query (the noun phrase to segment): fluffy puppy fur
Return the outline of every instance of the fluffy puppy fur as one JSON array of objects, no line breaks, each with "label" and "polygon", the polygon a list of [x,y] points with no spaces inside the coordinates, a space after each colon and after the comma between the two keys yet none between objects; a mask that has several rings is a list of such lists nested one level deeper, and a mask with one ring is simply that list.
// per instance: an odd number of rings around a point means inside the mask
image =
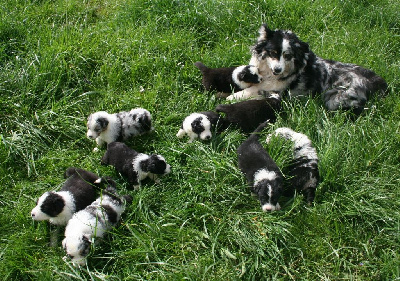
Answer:
[{"label": "fluffy puppy fur", "polygon": [[45,192],[37,201],[37,205],[31,210],[31,216],[33,220],[38,221],[49,220],[49,222],[55,225],[66,225],[73,215],[76,212],[83,209],[95,200],[97,195],[96,190],[100,188],[101,184],[104,180],[93,173],[85,170],[71,167],[65,171],[64,177],[67,178],[60,191]]},{"label": "fluffy puppy fur", "polygon": [[219,92],[228,93],[236,92],[249,87],[262,81],[262,76],[258,73],[258,69],[251,65],[244,65],[236,67],[214,68],[207,68],[204,64],[200,62],[196,62],[194,65],[200,70],[203,76],[202,81],[204,88],[208,91],[215,91]]},{"label": "fluffy puppy fur", "polygon": [[263,211],[270,211],[279,210],[280,208],[278,201],[281,195],[283,187],[283,176],[277,165],[260,143],[259,140],[259,135],[262,130],[269,122],[263,122],[237,149],[238,159],[238,164],[240,169],[245,176],[251,188],[252,193],[258,197]]},{"label": "fluffy puppy fur", "polygon": [[117,141],[124,141],[130,138],[149,132],[154,129],[152,127],[151,115],[148,110],[141,108],[135,108],[128,112],[121,112],[113,114],[110,114],[104,111],[95,112],[88,117],[87,126],[87,137],[91,139],[95,139],[98,146],[102,146],[105,142],[106,144]]},{"label": "fluffy puppy fur", "polygon": [[295,191],[304,194],[304,198],[309,205],[314,201],[316,188],[319,182],[318,156],[316,150],[312,145],[311,140],[304,134],[296,132],[289,128],[283,127],[275,130],[274,133],[267,137],[267,144],[273,135],[282,137],[293,142],[294,146],[293,151],[293,159],[287,168],[288,182],[287,182],[284,194],[286,196],[293,196]]},{"label": "fluffy puppy fur", "polygon": [[267,98],[259,100],[248,100],[239,102],[232,104],[221,104],[216,107],[216,112],[220,113],[224,113],[224,122],[226,127],[230,124],[240,129],[246,133],[250,133],[254,131],[260,123],[267,121],[273,124],[276,120],[277,115],[281,109],[281,99],[279,94],[270,94]]},{"label": "fluffy puppy fur", "polygon": [[226,98],[230,100],[254,97],[258,97],[260,90],[281,92],[286,91],[292,97],[321,94],[326,108],[333,111],[338,109],[351,110],[356,114],[361,113],[368,99],[375,93],[384,93],[387,88],[387,83],[372,71],[357,65],[323,59],[315,55],[310,49],[308,44],[300,40],[293,32],[286,30],[270,30],[265,24],[260,27],[257,43],[252,48],[252,56],[250,63],[258,68],[260,73],[263,77],[263,81],[257,84],[236,93]]},{"label": "fluffy puppy fur", "polygon": [[222,129],[224,121],[222,117],[217,113],[213,111],[204,111],[206,112],[193,113],[186,117],[183,122],[176,136],[180,138],[184,137],[186,134],[189,138],[189,143],[193,142],[196,138],[200,138],[202,140],[207,140],[211,139],[212,135],[212,131],[215,129],[219,130]]},{"label": "fluffy puppy fur", "polygon": [[119,196],[114,187],[108,186],[103,192],[101,196],[95,201],[84,209],[74,214],[74,215],[69,221],[65,229],[65,237],[62,242],[62,245],[68,258],[70,258],[74,265],[86,265],[86,257],[89,253],[94,238],[100,238],[120,221],[121,215],[125,210],[126,204],[132,202],[132,196]]},{"label": "fluffy puppy fur", "polygon": [[136,190],[140,187],[141,181],[148,177],[157,182],[160,182],[156,175],[164,175],[170,173],[171,167],[161,155],[154,154],[150,155],[138,152],[132,149],[125,144],[120,142],[115,142],[108,144],[106,152],[100,162],[105,165],[112,165],[122,175],[126,177],[129,183],[133,185]]}]

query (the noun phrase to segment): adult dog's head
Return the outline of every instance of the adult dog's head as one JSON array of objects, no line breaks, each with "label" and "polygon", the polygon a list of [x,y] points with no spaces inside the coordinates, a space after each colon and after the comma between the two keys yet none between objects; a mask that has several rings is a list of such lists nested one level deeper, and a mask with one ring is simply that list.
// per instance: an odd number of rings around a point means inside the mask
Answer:
[{"label": "adult dog's head", "polygon": [[109,119],[108,118],[109,114],[107,112],[103,111],[99,111],[92,114],[88,117],[87,126],[87,137],[91,139],[96,139],[101,133],[107,129],[109,123]]},{"label": "adult dog's head", "polygon": [[277,79],[284,80],[299,72],[300,70],[304,68],[307,62],[309,52],[310,52],[308,44],[299,40],[299,38],[292,32],[288,30],[280,30],[278,29],[274,31],[268,28],[266,24],[263,24],[259,30],[259,36],[256,43],[252,48],[252,56],[250,64],[257,66],[260,72],[269,73],[273,74]]}]

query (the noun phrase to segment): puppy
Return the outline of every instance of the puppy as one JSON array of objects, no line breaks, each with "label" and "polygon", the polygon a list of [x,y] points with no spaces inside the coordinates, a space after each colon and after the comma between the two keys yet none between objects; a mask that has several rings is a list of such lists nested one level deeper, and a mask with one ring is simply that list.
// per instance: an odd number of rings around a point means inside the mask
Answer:
[{"label": "puppy", "polygon": [[248,100],[239,102],[232,104],[221,104],[216,107],[216,113],[224,113],[225,127],[229,124],[240,129],[246,133],[250,133],[254,131],[260,123],[264,122],[268,120],[271,123],[275,123],[277,116],[281,109],[281,99],[279,94],[270,94],[267,98],[259,100]]},{"label": "puppy", "polygon": [[222,117],[217,113],[213,111],[207,111],[205,112],[193,113],[186,117],[183,122],[176,136],[179,138],[185,137],[183,136],[188,135],[189,139],[189,143],[193,142],[196,138],[200,138],[202,140],[207,140],[211,139],[212,135],[212,131],[215,129],[219,130],[224,127],[224,121]]},{"label": "puppy", "polygon": [[263,211],[270,211],[279,210],[280,206],[278,200],[282,193],[283,187],[283,176],[277,165],[260,143],[259,140],[259,134],[268,123],[269,122],[264,122],[258,126],[258,128],[237,148],[238,160],[238,164],[240,169],[245,176],[251,188],[252,193],[258,197]]},{"label": "puppy", "polygon": [[79,265],[81,266],[86,264],[86,256],[89,254],[94,238],[100,238],[120,221],[121,215],[125,210],[127,204],[132,202],[132,196],[119,196],[114,186],[108,186],[100,197],[90,205],[75,214],[69,221],[65,229],[65,237],[62,242],[63,249],[65,250],[66,254],[72,261],[74,265]]},{"label": "puppy", "polygon": [[136,190],[140,187],[141,181],[148,177],[158,183],[159,181],[156,175],[164,175],[170,173],[171,167],[161,155],[154,154],[150,155],[138,152],[130,148],[126,144],[119,142],[113,142],[107,145],[107,150],[100,162],[105,165],[113,165],[117,171],[127,178],[128,182],[133,185],[135,190]]},{"label": "puppy", "polygon": [[[316,189],[320,178],[318,164],[318,158],[316,150],[312,145],[311,140],[304,134],[296,132],[289,128],[282,127],[275,130],[273,134],[284,138],[293,142],[294,144],[293,155],[293,159],[287,168],[288,172],[287,173],[289,177],[284,194],[286,196],[293,196],[295,190],[300,193],[304,194],[304,198],[309,205],[314,201]],[[267,143],[269,143],[272,135],[267,136]]]},{"label": "puppy", "polygon": [[106,144],[117,141],[124,141],[132,137],[138,136],[153,130],[152,126],[151,115],[148,110],[141,108],[135,108],[128,112],[121,112],[113,114],[110,114],[104,111],[95,112],[88,117],[87,126],[87,137],[90,139],[94,139],[99,147],[105,143]]},{"label": "puppy", "polygon": [[334,111],[340,109],[353,111],[357,115],[362,112],[367,101],[372,95],[379,93],[384,94],[387,89],[387,83],[372,71],[357,65],[323,59],[315,55],[310,49],[308,44],[300,40],[293,32],[286,30],[270,30],[265,24],[260,27],[257,43],[252,48],[252,57],[249,63],[257,67],[263,78],[262,82],[233,94],[227,98],[228,100],[259,97],[260,90],[269,91],[286,92],[292,97],[321,94],[325,107],[329,110]]},{"label": "puppy", "polygon": [[214,68],[209,68],[199,61],[194,64],[200,70],[203,76],[202,81],[204,88],[208,91],[215,91],[225,93],[229,93],[236,92],[249,87],[262,81],[262,76],[258,73],[258,69],[251,65],[244,65],[236,67]]},{"label": "puppy", "polygon": [[36,207],[33,208],[31,212],[31,216],[33,220],[38,221],[48,220],[51,224],[58,225],[66,225],[68,221],[72,218],[73,214],[91,204],[96,198],[96,190],[100,188],[102,179],[95,174],[85,170],[71,167],[66,170],[64,177],[67,178],[60,191],[45,192],[38,200]]}]

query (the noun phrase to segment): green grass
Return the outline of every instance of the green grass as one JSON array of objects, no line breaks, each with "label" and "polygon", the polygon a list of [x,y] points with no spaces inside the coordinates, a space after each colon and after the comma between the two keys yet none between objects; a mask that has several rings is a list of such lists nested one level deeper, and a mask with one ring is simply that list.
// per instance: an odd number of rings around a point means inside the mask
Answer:
[{"label": "green grass", "polygon": [[[400,4],[396,0],[335,1],[202,1],[84,0],[0,0],[0,274],[3,280],[339,280],[400,280],[400,177],[399,136],[400,105],[398,98],[400,87]],[[200,73],[192,64],[199,60],[212,67],[246,64],[250,57],[249,48],[255,41],[259,26],[265,22],[273,28],[291,29],[310,45],[313,51],[321,57],[359,64],[372,69],[387,80],[390,91],[385,99],[369,101],[367,110],[354,123],[343,113],[333,114],[325,111],[319,99],[285,102],[283,115],[264,134],[281,125],[308,134],[319,153],[321,178],[314,206],[306,206],[301,196],[281,199],[282,211],[263,214],[257,201],[251,196],[244,178],[237,167],[236,148],[247,137],[236,130],[229,130],[205,143],[199,141],[189,144],[175,136],[184,117],[193,112],[212,109],[221,102],[202,90]],[[48,247],[50,232],[45,222],[33,222],[29,215],[37,197],[46,191],[59,188],[63,181],[62,174],[68,166],[76,166],[116,178],[121,194],[133,194],[133,203],[124,214],[122,223],[91,252],[87,268],[77,269],[62,260],[64,253],[61,247]],[[173,170],[159,185],[147,181],[139,192],[127,189],[127,182],[110,167],[100,166],[100,159],[105,149],[93,154],[94,143],[85,137],[87,116],[92,112],[102,110],[117,112],[139,106],[147,108],[153,114],[155,133],[128,141],[131,147],[146,153],[156,152],[165,156]],[[289,146],[281,142],[272,142],[267,148],[279,165],[284,166],[290,154]]]}]

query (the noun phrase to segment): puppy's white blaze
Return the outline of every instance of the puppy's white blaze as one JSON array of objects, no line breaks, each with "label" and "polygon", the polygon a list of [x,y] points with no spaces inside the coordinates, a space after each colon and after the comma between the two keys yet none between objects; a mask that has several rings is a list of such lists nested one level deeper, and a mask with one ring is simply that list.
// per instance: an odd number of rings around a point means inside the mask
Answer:
[{"label": "puppy's white blaze", "polygon": [[275,179],[277,176],[277,174],[275,172],[266,170],[267,169],[259,169],[254,175],[254,185],[258,184],[259,182],[263,180],[267,180],[271,181]]},{"label": "puppy's white blaze", "polygon": [[139,182],[144,179],[148,176],[148,173],[143,171],[140,167],[140,162],[148,159],[149,157],[148,155],[140,153],[140,154],[136,156],[132,163],[133,167],[134,170],[137,171],[138,176],[138,180]]},{"label": "puppy's white blaze", "polygon": [[281,209],[280,205],[279,204],[278,202],[276,205],[269,204],[271,203],[267,203],[262,206],[262,210],[265,212],[270,211],[276,211]]}]

